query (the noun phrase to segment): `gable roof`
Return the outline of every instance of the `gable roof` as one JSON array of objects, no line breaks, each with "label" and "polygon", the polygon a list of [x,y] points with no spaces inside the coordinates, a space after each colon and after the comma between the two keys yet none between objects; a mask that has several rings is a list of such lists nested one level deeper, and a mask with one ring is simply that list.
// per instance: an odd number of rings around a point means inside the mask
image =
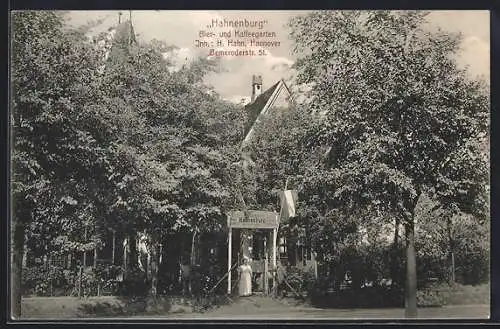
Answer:
[{"label": "gable roof", "polygon": [[264,107],[269,101],[269,100],[279,84],[279,80],[271,87],[258,96],[254,101],[250,103],[245,106],[245,111],[248,116],[248,120],[245,127],[245,135],[248,133],[254,123]]},{"label": "gable roof", "polygon": [[290,97],[292,96],[291,92],[286,84],[283,79],[281,79],[271,87],[265,91],[260,95],[251,103],[245,106],[245,111],[247,112],[249,119],[245,127],[245,137],[243,142],[243,146],[250,140],[254,132],[255,128],[271,108],[282,91],[287,92]]}]

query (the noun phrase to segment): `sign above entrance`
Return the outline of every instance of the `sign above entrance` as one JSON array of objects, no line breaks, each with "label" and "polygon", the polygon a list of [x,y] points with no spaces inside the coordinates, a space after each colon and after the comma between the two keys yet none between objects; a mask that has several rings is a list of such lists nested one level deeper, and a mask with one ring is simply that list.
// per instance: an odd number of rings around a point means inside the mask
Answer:
[{"label": "sign above entrance", "polygon": [[261,229],[271,229],[278,228],[279,223],[278,218],[278,214],[279,213],[275,212],[252,210],[247,211],[248,216],[245,216],[245,212],[241,211],[232,211],[228,213],[228,226],[231,228],[238,228]]}]

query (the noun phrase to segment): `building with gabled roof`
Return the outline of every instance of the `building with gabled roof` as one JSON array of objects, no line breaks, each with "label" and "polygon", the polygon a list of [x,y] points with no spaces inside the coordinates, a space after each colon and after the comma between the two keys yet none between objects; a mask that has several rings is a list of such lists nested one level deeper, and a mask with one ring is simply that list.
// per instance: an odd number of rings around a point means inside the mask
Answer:
[{"label": "building with gabled roof", "polygon": [[[263,88],[263,81],[261,76],[252,75],[252,85],[251,101],[244,107],[247,117],[242,145],[243,166],[248,167],[252,160],[250,155],[245,147],[252,141],[258,138],[258,127],[272,117],[290,109],[294,104],[293,95],[290,88],[282,78],[265,90]],[[314,254],[305,240],[305,235],[301,233],[297,233],[291,238],[287,232],[282,232],[277,240],[277,259],[279,271],[278,276],[278,281],[282,282],[280,278],[290,267],[299,268],[316,273],[316,263]],[[241,257],[247,257],[252,260],[252,270],[257,275],[263,274],[265,266],[265,253],[271,254],[272,250],[272,243],[265,244],[264,240],[271,241],[270,235],[269,231],[256,229],[253,233],[237,235],[236,239],[239,250],[233,250],[235,260],[241,252]]]}]

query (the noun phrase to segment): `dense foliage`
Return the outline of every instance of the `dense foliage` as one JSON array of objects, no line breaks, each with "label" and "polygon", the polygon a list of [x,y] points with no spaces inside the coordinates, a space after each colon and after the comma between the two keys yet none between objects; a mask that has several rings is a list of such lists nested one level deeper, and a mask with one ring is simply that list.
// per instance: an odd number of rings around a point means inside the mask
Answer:
[{"label": "dense foliage", "polygon": [[[109,230],[128,236],[145,231],[152,240],[152,263],[158,273],[159,242],[175,232],[195,236],[224,232],[226,210],[247,208],[279,210],[279,192],[286,187],[299,190],[298,216],[282,223],[279,229],[293,240],[301,228],[320,265],[320,282],[313,283],[310,273],[289,273],[291,283],[313,293],[342,289],[348,271],[352,290],[363,289],[376,301],[381,295],[399,303],[405,278],[404,272],[414,234],[419,285],[425,288],[430,278],[473,284],[487,281],[489,269],[489,180],[488,153],[489,105],[486,87],[457,68],[454,58],[461,40],[459,35],[424,30],[425,12],[334,12],[320,11],[291,19],[290,28],[297,49],[297,83],[311,87],[309,102],[275,110],[259,125],[250,145],[241,152],[240,146],[246,121],[244,110],[227,103],[202,82],[206,73],[218,69],[218,62],[201,58],[174,70],[165,53],[174,48],[160,41],[144,42],[129,36],[127,24],[117,28],[114,44],[108,45],[106,33],[89,39],[88,28],[69,29],[61,12],[16,12],[12,18],[12,163],[14,304],[19,306],[21,284],[42,295],[59,286],[75,285],[77,273],[34,268],[45,258],[72,254],[79,256],[102,245]],[[132,267],[122,291],[142,293],[149,289],[156,293],[157,278],[146,287],[144,275]],[[94,290],[97,283],[116,276],[97,268],[85,273],[84,290]],[[22,250],[27,246],[39,262],[21,276]],[[214,276],[196,282],[208,291],[217,281]],[[50,280],[42,284],[40,279],[50,274]]]},{"label": "dense foliage", "polygon": [[232,205],[231,191],[235,188],[231,175],[239,158],[237,145],[241,139],[243,113],[213,94],[201,83],[206,72],[217,69],[217,63],[201,59],[174,71],[170,70],[159,42],[146,43],[134,42],[118,34],[110,52],[102,40],[105,34],[91,40],[85,35],[86,29],[71,30],[65,23],[63,14],[55,12],[20,12],[13,15],[12,87],[13,173],[12,180],[15,227],[23,231],[14,238],[17,251],[22,250],[25,234],[27,247],[40,257],[69,252],[89,251],[103,243],[105,233],[111,229],[129,234],[144,230],[159,241],[163,234],[180,231],[199,232],[221,231],[225,222],[224,211]]},{"label": "dense foliage", "polygon": [[[299,217],[292,222],[305,227],[318,258],[340,284],[344,279],[345,269],[359,273],[354,289],[361,288],[365,281],[376,283],[385,278],[391,278],[394,285],[402,285],[406,280],[404,272],[407,257],[417,257],[417,266],[409,264],[408,273],[418,272],[419,283],[424,284],[426,279],[457,280],[466,283],[477,283],[487,280],[489,222],[488,153],[489,105],[488,90],[482,81],[471,80],[464,71],[457,67],[455,59],[461,40],[459,35],[425,30],[426,12],[337,12],[321,11],[294,18],[290,23],[291,35],[296,43],[298,82],[312,87],[307,105],[300,105],[286,116],[263,128],[254,150],[261,168],[267,168],[260,180],[261,205],[269,205],[271,193],[283,188],[286,177],[290,176],[291,187],[299,189]],[[407,254],[405,258],[402,244],[406,244]]]}]

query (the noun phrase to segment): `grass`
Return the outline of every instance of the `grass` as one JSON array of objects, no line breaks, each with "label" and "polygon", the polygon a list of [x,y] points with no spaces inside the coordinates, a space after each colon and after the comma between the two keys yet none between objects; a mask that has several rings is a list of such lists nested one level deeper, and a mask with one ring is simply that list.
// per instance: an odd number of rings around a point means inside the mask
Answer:
[{"label": "grass", "polygon": [[78,298],[76,297],[41,297],[23,298],[22,305],[22,318],[31,319],[58,319],[81,318],[106,317],[118,317],[140,315],[147,315],[170,314],[188,312],[192,312],[192,307],[178,302],[166,297],[150,298],[141,298],[105,296],[101,297]]},{"label": "grass", "polygon": [[[76,297],[37,297],[23,298],[22,305],[22,319],[69,319],[84,318],[145,316],[143,317],[170,316],[175,317],[180,315],[187,316],[194,316],[205,312],[208,317],[217,306],[224,305],[216,314],[225,310],[238,313],[237,305],[226,297],[222,296],[196,300],[184,299],[174,297],[142,298],[104,296],[102,297],[92,297],[80,299]],[[490,305],[490,288],[489,284],[473,286],[440,284],[433,288],[448,290],[445,306],[462,308],[460,314],[468,309],[466,305]],[[307,306],[303,301],[299,302],[291,298],[286,298],[280,302],[287,305],[290,313],[294,313],[293,309],[300,305]],[[366,309],[364,311],[358,307],[352,307],[353,316],[358,314],[370,317],[371,311]],[[374,314],[392,313],[391,309],[384,311],[376,306],[378,310],[373,309]],[[439,311],[435,307],[423,312],[432,313],[434,308],[437,315],[447,311],[447,308]],[[263,314],[268,307],[264,305],[259,312]],[[331,311],[326,310],[323,312],[336,312],[333,308]],[[324,311],[317,308],[312,308],[320,312]],[[457,312],[453,309],[448,312]],[[287,310],[283,308],[281,312]]]},{"label": "grass", "polygon": [[448,301],[448,305],[463,305],[486,304],[490,304],[490,284],[473,285],[465,285],[455,284],[450,287],[450,296]]},{"label": "grass", "polygon": [[226,305],[230,304],[231,300],[225,296],[214,296],[195,298],[195,299],[172,296],[160,296],[155,298],[149,297],[125,297],[104,296],[100,297],[79,298],[77,297],[31,297],[23,298],[22,303],[22,310],[23,318],[28,319],[62,319],[106,317],[148,316],[163,315],[173,315],[180,314],[201,313],[209,311],[222,305]]}]

